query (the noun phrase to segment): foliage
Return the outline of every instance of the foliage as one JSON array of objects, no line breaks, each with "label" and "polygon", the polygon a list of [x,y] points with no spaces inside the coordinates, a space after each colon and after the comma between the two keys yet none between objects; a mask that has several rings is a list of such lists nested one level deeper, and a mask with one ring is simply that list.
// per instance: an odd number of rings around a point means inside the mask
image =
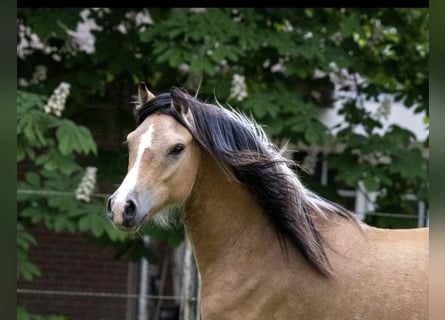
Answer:
[{"label": "foliage", "polygon": [[[147,11],[131,9],[62,9],[58,10],[36,9],[19,9],[18,22],[31,28],[48,48],[35,49],[19,61],[19,78],[30,79],[27,90],[44,95],[18,91],[18,162],[27,157],[43,168],[44,182],[37,179],[35,174],[28,176],[23,183],[35,183],[34,188],[44,187],[61,188],[54,184],[58,175],[75,174],[79,168],[73,160],[73,154],[98,154],[88,130],[96,134],[123,136],[133,127],[130,112],[119,107],[118,103],[127,103],[139,80],[146,80],[156,92],[166,90],[174,84],[195,91],[202,80],[200,95],[203,99],[217,99],[252,114],[274,139],[288,139],[297,146],[319,146],[331,169],[336,171],[336,180],[352,187],[362,180],[368,190],[386,190],[383,196],[399,202],[400,194],[413,193],[426,202],[428,193],[426,148],[428,140],[421,146],[415,144],[415,137],[408,130],[394,126],[383,134],[377,133],[383,120],[361,107],[362,99],[380,100],[382,94],[389,94],[409,108],[428,114],[428,21],[428,9],[340,9],[325,8],[297,10],[285,9],[222,8],[196,9],[151,9]],[[39,112],[44,103],[44,97],[62,80],[72,85],[70,107],[66,112],[67,118],[61,119]],[[347,91],[356,94],[345,100],[341,112],[346,120],[341,131],[335,137],[319,120],[320,113],[338,97],[332,94],[335,87],[336,92]],[[93,50],[84,49],[70,34],[79,22],[93,22],[96,26],[85,36],[94,42]],[[244,74],[247,90],[245,99],[238,99],[231,92],[231,83],[234,74]],[[105,171],[119,181],[125,171],[125,161],[111,165],[104,157]],[[37,65],[45,65],[48,78],[44,82],[32,81]],[[99,122],[110,123],[110,118],[123,120],[118,124],[113,124],[115,132],[106,132],[111,126],[98,126]],[[58,222],[57,229],[74,227],[68,216],[64,222]],[[64,212],[73,211],[82,214],[75,205],[65,204]],[[37,220],[52,219],[32,214],[29,208],[24,214]],[[103,151],[120,152],[120,139],[113,146]],[[106,105],[108,114],[101,114],[98,105]],[[49,207],[58,207],[57,200],[52,200]],[[364,128],[365,133],[357,133],[357,127]],[[82,222],[83,230],[92,221]],[[106,152],[99,153],[99,163]],[[127,92],[122,98],[117,92]],[[76,120],[88,127],[76,125]],[[46,152],[35,153],[40,148]],[[137,17],[145,14],[145,20]]]},{"label": "foliage", "polygon": [[[76,156],[80,154],[97,154],[96,146],[89,131],[86,127],[77,125],[68,119],[59,118],[49,113],[44,112],[45,97],[23,91],[17,91],[17,132],[18,148],[17,157],[18,163],[32,163],[33,169],[25,173],[23,178],[17,182],[18,220],[17,230],[18,238],[18,265],[17,276],[29,280],[40,274],[38,268],[26,258],[26,252],[31,244],[36,244],[35,238],[27,232],[27,227],[37,224],[42,223],[50,230],[57,232],[64,230],[72,232],[90,231],[95,236],[106,234],[111,241],[123,240],[125,235],[116,231],[110,224],[103,215],[103,202],[95,200],[89,203],[80,203],[74,196],[74,191],[82,175],[82,169],[76,162]],[[40,197],[39,190],[49,192],[48,196]],[[58,196],[57,192],[69,192],[64,196]],[[51,197],[51,191],[57,193]]]},{"label": "foliage", "polygon": [[[44,112],[46,97],[41,95],[19,90],[17,94],[17,134],[18,146],[17,159],[19,168],[24,165],[31,165],[32,169],[23,173],[23,178],[17,182],[18,219],[17,226],[17,278],[31,281],[42,274],[39,269],[28,257],[29,247],[37,243],[35,238],[29,230],[33,225],[42,224],[49,230],[55,232],[66,230],[72,233],[79,232],[87,232],[97,239],[106,239],[107,245],[112,245],[118,250],[129,243],[136,247],[131,252],[133,259],[145,256],[154,261],[153,253],[143,246],[141,239],[129,240],[127,234],[116,230],[104,213],[104,201],[94,198],[88,202],[82,202],[76,199],[74,191],[81,180],[84,171],[77,163],[79,155],[97,154],[97,147],[88,129],[68,119],[58,117],[50,113]],[[43,317],[29,314],[23,308],[18,310],[18,319],[65,319],[58,316]]]},{"label": "foliage", "polygon": [[[50,230],[57,232],[67,230],[72,233],[77,232],[89,232],[96,238],[105,237],[108,242],[126,242],[128,237],[124,232],[118,232],[104,215],[104,201],[93,198],[89,203],[76,200],[74,193],[83,175],[83,170],[77,163],[79,154],[97,154],[97,148],[88,129],[70,120],[57,117],[49,113],[44,112],[45,97],[24,91],[18,91],[17,98],[17,138],[19,142],[17,155],[19,164],[32,162],[33,170],[27,171],[17,184],[18,190],[18,261],[18,275],[30,281],[33,275],[39,275],[38,267],[26,260],[26,252],[31,244],[36,244],[34,237],[26,231],[26,227],[41,223]],[[44,190],[43,197],[39,191]]]},{"label": "foliage", "polygon": [[67,318],[63,316],[57,315],[46,315],[46,316],[30,314],[24,307],[20,306],[17,309],[17,320],[66,320]]},{"label": "foliage", "polygon": [[[30,161],[37,167],[19,180],[19,188],[72,191],[80,180],[81,169],[76,160],[91,161],[93,155],[97,165],[99,183],[107,193],[121,180],[126,170],[125,151],[120,144],[134,125],[129,105],[139,81],[145,80],[155,92],[163,92],[175,84],[194,93],[200,86],[199,97],[212,102],[216,99],[252,115],[276,141],[289,140],[295,146],[318,152],[317,159],[326,160],[338,183],[353,188],[361,180],[369,191],[381,190],[377,203],[377,210],[387,212],[413,212],[402,196],[410,192],[428,204],[428,140],[419,143],[409,130],[394,125],[381,134],[383,116],[363,108],[362,100],[382,101],[382,95],[392,97],[417,113],[424,113],[427,126],[429,111],[429,11],[421,8],[353,9],[314,8],[300,9],[277,8],[261,9],[250,8],[140,9],[20,9],[18,13],[18,24],[30,27],[43,43],[18,60],[18,139],[18,162]],[[85,205],[70,198],[47,198],[19,194],[19,219],[25,229],[34,223],[43,222],[50,230],[91,231],[96,238],[120,241],[124,238],[102,220],[103,202],[95,200]],[[62,81],[72,84],[69,106],[63,119],[42,112],[48,94]],[[348,93],[342,101],[341,113],[345,118],[336,135],[319,120],[320,114],[340,98],[338,93]],[[81,21],[97,25],[81,36],[91,42],[80,43],[71,35]],[[46,67],[46,79],[41,81],[35,76],[38,65]],[[235,75],[243,75],[246,83],[234,89],[233,80]],[[22,233],[22,253],[34,239]],[[35,268],[28,266],[24,272],[30,277],[37,274]],[[32,42],[31,36],[21,35],[18,39],[25,38]],[[147,230],[151,235],[162,231]]]},{"label": "foliage", "polygon": [[31,244],[36,244],[36,240],[31,234],[27,232],[22,224],[18,221],[17,226],[17,277],[22,277],[26,280],[32,280],[34,276],[40,276],[40,271],[37,266],[28,259],[27,252]]}]

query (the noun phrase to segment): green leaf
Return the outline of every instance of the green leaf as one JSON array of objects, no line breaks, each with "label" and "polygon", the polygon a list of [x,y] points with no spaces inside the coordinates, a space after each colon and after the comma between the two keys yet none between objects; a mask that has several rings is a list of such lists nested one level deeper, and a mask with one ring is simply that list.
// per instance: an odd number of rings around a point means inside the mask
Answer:
[{"label": "green leaf", "polygon": [[45,211],[44,211],[39,207],[28,207],[20,211],[19,215],[26,218],[30,218],[33,223],[36,223],[43,220],[45,216]]},{"label": "green leaf", "polygon": [[350,15],[343,19],[340,23],[340,31],[345,39],[350,36],[351,36],[354,31],[358,29],[359,25],[359,22],[355,14],[350,14]]},{"label": "green leaf", "polygon": [[63,26],[71,30],[75,30],[77,22],[80,20],[79,11],[81,9],[72,9],[58,10],[56,16],[53,12],[40,8],[35,8],[34,14],[28,16],[27,22],[32,28],[33,32],[37,33],[43,41],[45,41],[54,36],[56,36],[64,40],[68,37],[66,30]]},{"label": "green leaf", "polygon": [[91,134],[88,129],[82,126],[79,126],[70,120],[65,119],[61,123],[57,129],[56,134],[58,141],[58,149],[62,155],[67,156],[73,152],[77,152],[87,154],[91,152],[94,154],[97,154],[97,150],[92,138]]},{"label": "green leaf", "polygon": [[128,236],[128,234],[122,231],[118,230],[112,225],[111,221],[105,221],[103,225],[103,226],[108,237],[111,241],[124,241]]},{"label": "green leaf", "polygon": [[17,320],[32,320],[31,316],[23,306],[17,306]]},{"label": "green leaf", "polygon": [[317,136],[317,131],[311,125],[307,125],[305,130],[304,133],[304,137],[309,144],[315,144],[317,140],[318,134]]},{"label": "green leaf", "polygon": [[42,275],[39,269],[33,262],[29,261],[26,252],[18,249],[17,254],[17,277],[18,279],[22,277],[24,279],[28,281],[32,281],[34,277]]},{"label": "green leaf", "polygon": [[60,154],[56,149],[49,149],[47,152],[42,154],[36,158],[35,163],[38,165],[42,165],[46,171],[51,171],[58,170],[64,174],[69,175],[76,170],[80,168],[73,160],[71,154],[65,155]]},{"label": "green leaf", "polygon": [[59,191],[74,192],[77,186],[81,179],[83,172],[79,171],[74,175],[69,176],[58,171],[41,170],[41,174],[45,177],[43,184],[45,190],[52,190]]},{"label": "green leaf", "polygon": [[[150,42],[155,40],[159,32],[159,29],[155,28],[148,28],[146,31],[139,33],[139,37],[141,42],[144,43]],[[157,49],[160,45],[162,43],[158,42],[157,41],[155,48]],[[164,49],[167,47],[165,46],[163,49]],[[159,52],[155,52],[153,53],[157,53]]]},{"label": "green leaf", "polygon": [[36,189],[40,188],[40,178],[38,174],[34,172],[29,172],[25,175],[27,183],[28,182],[30,186],[36,188]]},{"label": "green leaf", "polygon": [[35,238],[29,233],[27,232],[21,223],[17,223],[17,246],[19,249],[28,250],[29,246],[32,244],[36,244],[37,242]]},{"label": "green leaf", "polygon": [[380,189],[380,185],[376,178],[369,174],[368,174],[364,177],[363,181],[367,191],[377,191]]},{"label": "green leaf", "polygon": [[58,215],[53,224],[53,229],[56,233],[57,232],[67,229],[66,230],[72,231],[73,233],[76,226],[75,222],[71,220],[65,215]]},{"label": "green leaf", "polygon": [[291,126],[291,130],[298,133],[303,132],[307,125],[308,124],[304,121],[300,119],[295,119],[295,120]]},{"label": "green leaf", "polygon": [[179,66],[182,61],[181,55],[179,51],[175,50],[169,55],[169,57],[168,59],[170,67],[175,68]]},{"label": "green leaf", "polygon": [[166,240],[170,245],[175,246],[179,245],[183,241],[184,237],[184,231],[183,226],[179,226],[175,228],[169,229],[160,228],[160,227],[152,223],[148,223],[144,225],[143,232],[145,234],[149,234],[153,239],[162,240]]},{"label": "green leaf", "polygon": [[257,104],[253,110],[253,112],[254,116],[260,119],[264,118],[267,112],[267,106],[263,104]]},{"label": "green leaf", "polygon": [[18,144],[17,149],[17,162],[18,162],[22,161],[25,157],[26,153],[25,154],[25,150],[22,146],[21,148]]},{"label": "green leaf", "polygon": [[109,221],[105,216],[97,214],[96,212],[92,212],[92,213],[82,216],[78,222],[78,224],[79,230],[83,232],[86,231],[91,231],[95,237],[100,237],[105,231],[106,233],[106,226],[110,223]]},{"label": "green leaf", "polygon": [[56,209],[60,212],[66,212],[70,217],[72,212],[76,212],[77,206],[77,201],[74,197],[74,193],[72,197],[64,196],[56,196],[48,198],[47,203],[49,207]]},{"label": "green leaf", "polygon": [[304,134],[305,140],[310,144],[317,144],[319,140],[319,133],[316,127],[311,125],[312,124],[308,124],[305,129]]},{"label": "green leaf", "polygon": [[398,154],[394,154],[392,164],[389,168],[390,172],[400,174],[404,179],[424,178],[427,176],[424,164],[426,163],[419,149],[411,149]]}]

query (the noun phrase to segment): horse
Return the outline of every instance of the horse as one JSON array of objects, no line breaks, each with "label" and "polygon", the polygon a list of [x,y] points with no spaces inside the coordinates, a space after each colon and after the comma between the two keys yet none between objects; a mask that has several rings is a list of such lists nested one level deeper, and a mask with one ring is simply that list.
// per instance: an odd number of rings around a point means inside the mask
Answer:
[{"label": "horse", "polygon": [[201,279],[201,319],[393,319],[428,319],[428,284],[429,228],[396,230],[382,229],[369,226],[355,218],[354,214],[344,208],[317,195],[302,184],[290,161],[283,157],[281,151],[269,141],[264,131],[256,122],[234,109],[203,102],[176,87],[155,97],[142,82],[138,88],[138,100],[135,109],[137,128],[126,136],[129,152],[128,172],[119,187],[107,200],[106,211],[113,224],[120,229],[135,233],[147,221],[168,227],[180,220],[190,241]]}]

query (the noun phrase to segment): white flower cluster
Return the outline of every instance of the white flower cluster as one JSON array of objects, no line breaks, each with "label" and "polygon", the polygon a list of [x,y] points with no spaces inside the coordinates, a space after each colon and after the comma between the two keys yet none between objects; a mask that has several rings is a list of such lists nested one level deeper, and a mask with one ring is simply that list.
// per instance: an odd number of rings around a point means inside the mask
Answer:
[{"label": "white flower cluster", "polygon": [[335,32],[329,36],[329,39],[333,42],[338,46],[342,43],[343,39],[341,32],[337,31]]},{"label": "white flower cluster", "polygon": [[50,54],[53,53],[52,57],[55,58],[54,53],[57,49],[56,47],[52,47],[47,45],[46,43],[42,42],[38,35],[32,32],[31,28],[22,24],[18,25],[18,37],[19,39],[17,47],[17,54],[19,58],[24,59],[29,55],[33,54],[33,51],[38,50],[42,51],[46,54]]},{"label": "white flower cluster", "polygon": [[84,175],[82,179],[75,192],[75,196],[77,200],[88,202],[90,202],[90,198],[93,192],[95,186],[96,180],[96,176],[97,168],[95,167],[87,167]]},{"label": "white flower cluster", "polygon": [[286,32],[290,32],[294,31],[294,28],[290,22],[286,19],[282,28],[283,31]]},{"label": "white flower cluster", "polygon": [[284,73],[286,70],[286,66],[285,64],[290,61],[290,57],[291,57],[289,53],[287,53],[282,57],[280,57],[276,63],[271,66],[271,62],[270,59],[267,59],[263,62],[262,67],[265,69],[270,69],[270,72],[275,73],[279,72]]},{"label": "white flower cluster", "polygon": [[387,120],[391,111],[391,100],[387,97],[385,96],[381,104],[378,108],[376,112],[376,117],[379,119],[383,119]]},{"label": "white flower cluster", "polygon": [[349,88],[348,90],[353,92],[357,91],[357,87],[366,84],[366,79],[361,76],[360,74],[356,73],[351,74],[347,69],[343,68],[339,68],[335,62],[331,62],[329,65],[330,71],[327,73],[323,71],[315,69],[314,78],[319,78],[323,77],[327,75],[329,76],[330,80],[335,86],[335,91],[338,92],[345,89],[342,88]]},{"label": "white flower cluster", "polygon": [[312,39],[313,37],[313,33],[310,31],[306,32],[303,36],[303,39],[308,40],[308,39]]},{"label": "white flower cluster", "polygon": [[[136,26],[146,25],[150,25],[153,24],[153,20],[150,15],[147,9],[142,11],[137,13],[136,12],[135,19]],[[145,30],[140,30],[143,31]]]},{"label": "white flower cluster", "polygon": [[190,11],[196,13],[204,13],[208,10],[205,8],[190,8]]},{"label": "white flower cluster", "polygon": [[47,79],[47,69],[46,67],[42,65],[38,65],[34,70],[34,71],[31,77],[31,80],[28,81],[27,79],[23,78],[19,78],[18,81],[19,86],[23,87],[27,87],[31,84],[37,84]]},{"label": "white flower cluster", "polygon": [[82,21],[78,22],[77,26],[75,31],[69,30],[66,32],[71,36],[71,40],[76,44],[80,51],[82,51],[88,54],[91,54],[95,52],[95,37],[92,31],[96,30],[101,31],[102,27],[98,26],[95,20],[88,17],[90,13],[90,9],[83,9],[80,14]]},{"label": "white flower cluster", "polygon": [[391,158],[379,151],[375,151],[370,153],[364,154],[359,150],[353,150],[352,153],[353,154],[358,156],[360,164],[361,163],[366,162],[372,165],[377,165],[381,164],[386,165],[390,164],[391,160]]},{"label": "white flower cluster", "polygon": [[279,58],[278,62],[272,66],[271,66],[270,70],[272,73],[283,72],[287,69],[286,68],[284,64],[285,60],[283,58]]},{"label": "white flower cluster", "polygon": [[66,100],[70,92],[70,84],[65,82],[61,82],[50,97],[47,103],[44,107],[44,111],[47,113],[51,113],[59,117],[61,116],[62,112],[65,108],[65,106]]},{"label": "white flower cluster", "polygon": [[239,11],[238,9],[232,9],[232,14],[235,16],[231,19],[235,22],[241,22],[243,18],[243,16]]},{"label": "white flower cluster", "polygon": [[105,14],[107,14],[111,13],[111,12],[110,8],[91,8],[91,10],[97,13],[99,17],[99,18],[103,18]]},{"label": "white flower cluster", "polygon": [[131,27],[133,21],[135,25],[139,32],[142,32],[146,30],[146,26],[154,24],[154,22],[148,10],[146,9],[141,10],[143,11],[137,12],[131,11],[126,13],[125,16],[126,20],[121,21],[115,28],[117,30],[121,33],[126,35]]},{"label": "white flower cluster", "polygon": [[230,97],[236,99],[237,101],[241,101],[245,99],[248,96],[247,89],[245,81],[245,76],[241,75],[235,73],[233,76],[231,86],[230,93]]}]

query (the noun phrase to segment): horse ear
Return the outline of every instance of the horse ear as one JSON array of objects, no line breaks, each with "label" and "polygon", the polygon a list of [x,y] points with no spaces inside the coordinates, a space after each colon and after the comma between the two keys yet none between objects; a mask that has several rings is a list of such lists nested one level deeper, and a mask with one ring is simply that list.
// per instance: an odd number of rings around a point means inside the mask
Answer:
[{"label": "horse ear", "polygon": [[145,83],[145,82],[142,81],[139,85],[138,90],[138,97],[140,105],[144,105],[145,104],[155,97],[155,95],[149,91]]},{"label": "horse ear", "polygon": [[173,102],[173,106],[176,110],[182,117],[189,126],[192,126],[193,122],[193,118],[192,113],[188,105],[186,104],[182,104]]},{"label": "horse ear", "polygon": [[189,107],[187,105],[176,103],[174,101],[173,105],[177,112],[182,115],[184,116],[188,114],[189,112]]}]

